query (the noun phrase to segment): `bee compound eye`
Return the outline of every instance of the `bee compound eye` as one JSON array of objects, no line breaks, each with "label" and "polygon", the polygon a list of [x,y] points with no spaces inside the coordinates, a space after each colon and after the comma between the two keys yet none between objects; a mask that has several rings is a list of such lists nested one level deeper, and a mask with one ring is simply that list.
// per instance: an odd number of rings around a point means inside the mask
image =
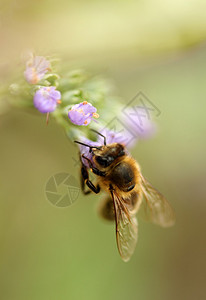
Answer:
[{"label": "bee compound eye", "polygon": [[98,164],[102,166],[106,166],[107,164],[107,159],[101,156],[96,156],[96,160]]},{"label": "bee compound eye", "polygon": [[102,156],[96,156],[96,160],[98,164],[104,167],[106,167],[110,165],[114,160],[115,159],[111,156],[104,157]]}]

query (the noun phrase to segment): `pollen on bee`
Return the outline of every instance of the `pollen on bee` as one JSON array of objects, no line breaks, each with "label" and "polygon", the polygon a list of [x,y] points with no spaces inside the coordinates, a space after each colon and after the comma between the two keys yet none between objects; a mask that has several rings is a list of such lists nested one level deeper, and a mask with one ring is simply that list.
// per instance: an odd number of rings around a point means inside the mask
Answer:
[{"label": "pollen on bee", "polygon": [[83,101],[83,105],[85,105],[89,103],[87,101]]},{"label": "pollen on bee", "polygon": [[84,122],[85,126],[88,122],[86,119]]},{"label": "pollen on bee", "polygon": [[57,103],[60,104],[63,102],[59,99],[58,101],[57,99]]}]

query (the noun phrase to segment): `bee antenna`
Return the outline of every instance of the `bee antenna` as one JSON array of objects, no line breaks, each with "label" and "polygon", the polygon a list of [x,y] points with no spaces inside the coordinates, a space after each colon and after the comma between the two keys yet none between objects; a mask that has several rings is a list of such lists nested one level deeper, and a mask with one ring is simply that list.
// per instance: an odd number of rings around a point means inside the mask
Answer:
[{"label": "bee antenna", "polygon": [[105,136],[99,132],[93,129],[89,129],[92,131],[96,133],[104,138],[104,144],[106,147],[106,136]]},{"label": "bee antenna", "polygon": [[80,144],[82,145],[90,148],[90,153],[92,150],[93,149],[100,149],[100,147],[92,146],[89,145],[81,142],[79,141],[74,141],[75,143]]},{"label": "bee antenna", "polygon": [[80,144],[84,146],[86,146],[90,148],[94,148],[91,146],[86,144],[79,141],[74,141],[75,143]]}]

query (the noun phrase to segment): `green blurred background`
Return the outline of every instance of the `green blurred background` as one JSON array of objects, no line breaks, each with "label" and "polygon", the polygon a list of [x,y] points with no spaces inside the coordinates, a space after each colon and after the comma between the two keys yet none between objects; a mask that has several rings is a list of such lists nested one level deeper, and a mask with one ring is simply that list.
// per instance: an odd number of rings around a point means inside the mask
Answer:
[{"label": "green blurred background", "polygon": [[104,1],[70,1],[62,0],[55,2],[45,0],[38,3],[33,1],[0,1],[0,72],[2,85],[15,70],[16,61],[20,60],[21,53],[27,49],[34,49],[38,55],[54,53],[75,65],[85,66],[113,79],[116,85],[116,93],[128,102],[141,90],[161,110],[161,114],[156,120],[159,130],[157,135],[151,140],[138,143],[132,151],[133,156],[139,161],[144,175],[166,196],[176,211],[177,221],[175,227],[168,229],[162,229],[139,219],[139,241],[134,255],[129,263],[122,262],[116,248],[114,227],[101,221],[95,211],[100,196],[80,197],[74,205],[67,208],[58,209],[50,204],[44,196],[45,183],[51,175],[60,172],[71,172],[77,179],[79,170],[75,168],[73,158],[77,158],[77,149],[67,140],[63,130],[51,121],[46,127],[44,116],[30,114],[13,108],[6,114],[0,115],[0,237],[1,241],[0,254],[0,300],[89,299],[206,299],[206,258],[206,212],[205,185],[206,171],[206,121],[206,1],[196,0]]}]

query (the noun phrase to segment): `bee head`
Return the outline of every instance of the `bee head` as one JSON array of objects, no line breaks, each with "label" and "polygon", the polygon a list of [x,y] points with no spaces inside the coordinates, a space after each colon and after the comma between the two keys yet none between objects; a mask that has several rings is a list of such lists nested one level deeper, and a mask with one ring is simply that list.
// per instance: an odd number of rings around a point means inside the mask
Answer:
[{"label": "bee head", "polygon": [[124,146],[122,144],[116,143],[112,143],[107,145],[106,141],[106,137],[97,131],[92,129],[92,131],[98,134],[104,138],[104,145],[100,146],[94,146],[83,143],[79,141],[74,141],[74,142],[90,148],[89,151],[92,155],[95,165],[100,168],[105,168],[109,166],[120,157],[126,155],[126,151]]},{"label": "bee head", "polygon": [[105,168],[109,166],[118,158],[125,155],[125,149],[123,145],[118,143],[112,143],[114,144],[105,145],[92,150],[93,158],[93,159],[96,165],[100,167]]}]

